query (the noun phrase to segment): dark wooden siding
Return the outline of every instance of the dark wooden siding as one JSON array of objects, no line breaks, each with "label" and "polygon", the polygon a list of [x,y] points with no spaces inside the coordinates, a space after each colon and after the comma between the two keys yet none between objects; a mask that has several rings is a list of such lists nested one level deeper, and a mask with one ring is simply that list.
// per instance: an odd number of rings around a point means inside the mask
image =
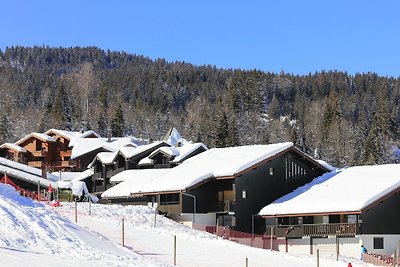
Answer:
[{"label": "dark wooden siding", "polygon": [[397,193],[370,209],[365,212],[361,215],[362,219],[362,234],[400,234],[400,193]]},{"label": "dark wooden siding", "polygon": [[[236,189],[236,204],[235,208],[236,224],[236,230],[247,232],[252,232],[252,215],[256,214],[265,206],[282,196],[309,182],[316,177],[322,175],[325,171],[293,152],[289,152],[250,171],[240,176],[235,179]],[[255,232],[260,233],[265,232],[264,220],[255,220]],[[243,198],[243,191],[246,191],[246,198]],[[273,174],[271,174],[270,168],[273,168]],[[306,170],[302,172],[301,168]]]}]

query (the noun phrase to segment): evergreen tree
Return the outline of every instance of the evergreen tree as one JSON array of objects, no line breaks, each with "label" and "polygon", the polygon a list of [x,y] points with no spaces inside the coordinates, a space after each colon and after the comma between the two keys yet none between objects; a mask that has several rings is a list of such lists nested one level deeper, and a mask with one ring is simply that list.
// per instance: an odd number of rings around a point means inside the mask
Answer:
[{"label": "evergreen tree", "polygon": [[119,137],[124,136],[125,132],[125,125],[122,107],[120,103],[117,107],[116,111],[113,118],[111,127],[113,136],[117,136]]},{"label": "evergreen tree", "polygon": [[229,142],[229,128],[228,121],[227,117],[226,112],[223,112],[220,120],[216,135],[216,140],[215,142],[217,147],[227,147]]},{"label": "evergreen tree", "polygon": [[12,140],[11,141],[13,134],[12,136],[12,131],[11,127],[12,125],[8,113],[4,113],[0,120],[0,143],[11,142]]}]

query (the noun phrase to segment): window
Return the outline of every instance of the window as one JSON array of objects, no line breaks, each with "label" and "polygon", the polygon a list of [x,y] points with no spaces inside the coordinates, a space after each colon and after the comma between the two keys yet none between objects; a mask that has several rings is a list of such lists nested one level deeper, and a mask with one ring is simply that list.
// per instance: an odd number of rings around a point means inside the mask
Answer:
[{"label": "window", "polygon": [[162,205],[179,204],[180,202],[180,197],[179,193],[174,193],[176,194],[162,194],[158,197],[160,197],[159,201],[161,206]]},{"label": "window", "polygon": [[384,241],[383,237],[374,237],[373,240],[373,248],[376,249],[384,249]]},{"label": "window", "polygon": [[269,173],[271,176],[274,175],[274,168],[270,167],[269,169]]},{"label": "window", "polygon": [[245,199],[247,198],[247,191],[246,190],[242,190],[242,198]]}]

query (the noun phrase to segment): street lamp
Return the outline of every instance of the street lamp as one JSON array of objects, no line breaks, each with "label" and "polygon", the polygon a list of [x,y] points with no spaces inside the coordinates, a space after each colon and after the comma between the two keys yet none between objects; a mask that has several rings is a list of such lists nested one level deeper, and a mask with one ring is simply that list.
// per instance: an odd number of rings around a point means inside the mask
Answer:
[{"label": "street lamp", "polygon": [[196,207],[196,196],[194,196],[194,195],[183,192],[180,193],[183,195],[188,196],[193,198],[193,209],[194,213],[193,211],[192,227],[193,228],[195,223]]}]

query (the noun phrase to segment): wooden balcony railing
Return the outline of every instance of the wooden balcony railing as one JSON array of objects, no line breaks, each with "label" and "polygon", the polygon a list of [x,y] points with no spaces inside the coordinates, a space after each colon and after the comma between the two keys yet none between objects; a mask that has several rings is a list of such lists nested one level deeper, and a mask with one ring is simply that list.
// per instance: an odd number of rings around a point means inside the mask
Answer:
[{"label": "wooden balcony railing", "polygon": [[27,163],[28,165],[29,166],[37,168],[41,168],[43,163],[42,161],[30,161]]},{"label": "wooden balcony railing", "polygon": [[66,151],[60,151],[60,156],[63,157],[71,157],[72,151],[70,150]]},{"label": "wooden balcony railing", "polygon": [[[354,236],[361,233],[361,224],[355,223],[333,223],[331,224],[314,224],[292,225],[281,225],[274,229],[274,235],[281,237],[288,237],[290,238],[306,236],[314,237],[333,236]],[[267,227],[265,234],[271,234],[271,227]]]},{"label": "wooden balcony railing", "polygon": [[47,151],[41,150],[39,151],[33,151],[31,152],[34,157],[46,157],[47,153]]}]

